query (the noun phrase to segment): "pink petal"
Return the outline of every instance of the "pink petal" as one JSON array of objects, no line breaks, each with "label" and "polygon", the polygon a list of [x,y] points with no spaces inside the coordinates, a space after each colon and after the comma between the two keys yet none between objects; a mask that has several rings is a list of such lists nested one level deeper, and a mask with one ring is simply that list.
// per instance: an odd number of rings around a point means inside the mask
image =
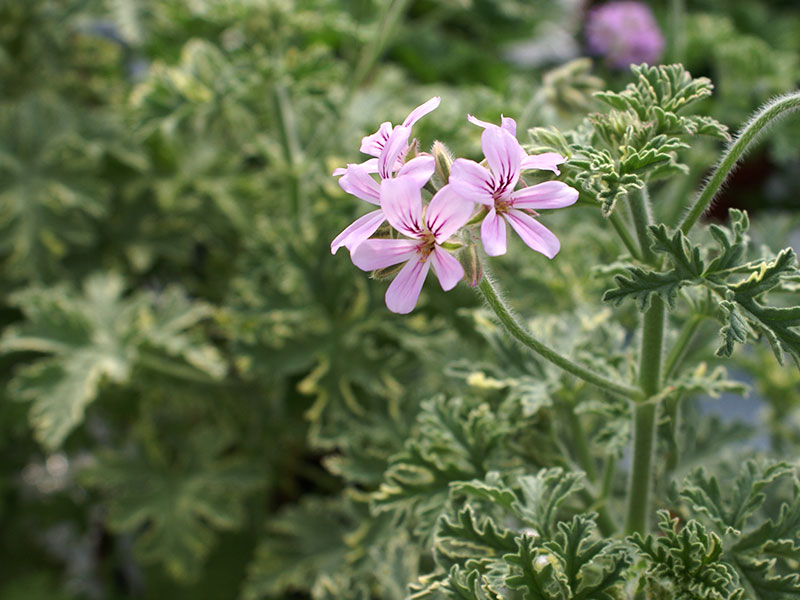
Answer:
[{"label": "pink petal", "polygon": [[440,97],[436,96],[416,108],[407,116],[402,125],[409,127],[413,126],[420,118],[431,112],[439,106],[441,100]]},{"label": "pink petal", "polygon": [[574,204],[577,200],[579,195],[578,191],[562,182],[556,181],[549,181],[543,183],[523,188],[512,193],[510,204],[515,208],[546,209],[562,208]]},{"label": "pink petal", "polygon": [[419,260],[411,259],[400,271],[387,290],[385,297],[386,304],[390,311],[401,314],[406,314],[412,311],[416,305],[421,289],[431,263],[427,260]]},{"label": "pink petal", "polygon": [[493,180],[492,175],[486,168],[471,160],[460,158],[455,160],[451,166],[449,185],[461,198],[467,201],[480,203],[489,206],[494,206],[493,189]]},{"label": "pink petal", "polygon": [[466,224],[473,212],[473,203],[462,200],[458,194],[453,189],[449,183],[443,187],[434,195],[428,207],[426,215],[426,224],[434,236],[437,243],[442,243],[452,236],[456,231]]},{"label": "pink petal", "polygon": [[559,154],[552,152],[535,155],[527,155],[522,159],[521,168],[523,171],[532,169],[553,171],[556,175],[560,173],[557,165],[563,164],[567,159]]},{"label": "pink petal", "polygon": [[415,240],[397,239],[370,239],[363,242],[356,247],[351,255],[352,262],[359,268],[366,271],[385,268],[408,260],[416,256],[420,242]]},{"label": "pink petal", "polygon": [[507,217],[511,225],[521,238],[526,245],[552,259],[560,251],[560,243],[554,234],[528,214],[518,210],[512,210],[507,213]]},{"label": "pink petal", "polygon": [[437,245],[430,256],[431,262],[435,273],[443,290],[448,291],[454,287],[464,277],[464,271],[459,261],[445,250]]},{"label": "pink petal", "polygon": [[515,120],[509,117],[505,117],[501,115],[501,124],[500,126],[478,119],[472,115],[468,115],[467,118],[470,122],[485,129],[488,128],[500,128],[509,132],[512,136],[516,137],[516,124]]},{"label": "pink petal", "polygon": [[382,150],[378,158],[378,171],[382,179],[390,178],[397,165],[398,159],[408,150],[408,141],[411,128],[406,126],[396,126],[392,131]]},{"label": "pink petal", "polygon": [[468,114],[467,117],[468,121],[476,125],[485,129],[492,127],[497,127],[497,125],[481,120],[477,118],[472,115]]},{"label": "pink petal", "polygon": [[414,158],[402,165],[397,174],[397,177],[408,177],[412,179],[419,188],[423,187],[434,173],[435,169],[435,160],[433,156],[427,155],[422,155]]},{"label": "pink petal", "polygon": [[392,131],[392,127],[391,123],[387,121],[382,123],[379,128],[374,134],[364,137],[361,144],[360,151],[371,156],[378,157],[383,149]]},{"label": "pink petal", "polygon": [[396,230],[410,237],[419,237],[422,231],[422,203],[420,188],[411,177],[398,177],[393,179],[385,179],[381,181],[380,202],[387,219]]},{"label": "pink petal", "polygon": [[507,249],[506,230],[505,222],[504,218],[498,215],[493,207],[484,219],[481,226],[481,238],[484,250],[488,256],[497,256],[505,254]]},{"label": "pink petal", "polygon": [[360,163],[349,163],[346,167],[342,167],[336,168],[331,175],[336,177],[344,175],[346,172],[348,167],[352,164],[361,168],[365,170],[369,173],[378,173],[377,158],[372,158]]},{"label": "pink petal", "polygon": [[520,163],[526,154],[516,139],[507,131],[496,126],[485,129],[482,135],[482,148],[494,177],[494,191],[496,196],[500,197],[513,190],[519,178],[520,172]]},{"label": "pink petal", "polygon": [[509,132],[512,136],[516,138],[516,133],[517,127],[516,122],[513,118],[501,116],[501,128]]},{"label": "pink petal", "polygon": [[338,235],[333,241],[331,245],[331,253],[335,254],[341,246],[345,246],[352,252],[363,242],[369,238],[380,226],[385,220],[385,215],[381,209],[366,214],[355,221]]},{"label": "pink petal", "polygon": [[338,182],[340,186],[344,191],[370,203],[380,205],[380,188],[378,184],[372,177],[367,170],[360,165],[354,164],[349,164],[344,173]]}]

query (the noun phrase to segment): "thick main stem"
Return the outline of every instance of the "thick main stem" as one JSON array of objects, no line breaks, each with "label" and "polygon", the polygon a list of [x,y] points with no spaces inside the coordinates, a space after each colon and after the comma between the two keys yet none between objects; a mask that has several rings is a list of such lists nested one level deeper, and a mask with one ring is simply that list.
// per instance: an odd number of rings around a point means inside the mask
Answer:
[{"label": "thick main stem", "polygon": [[735,166],[737,162],[744,154],[752,143],[764,129],[777,120],[795,110],[800,109],[800,92],[795,92],[778,98],[769,103],[757,113],[744,127],[738,136],[730,145],[710,178],[698,196],[694,204],[680,225],[680,229],[685,233],[689,231],[708,207]]},{"label": "thick main stem", "polygon": [[[629,481],[626,532],[646,533],[648,526],[648,516],[650,512],[650,497],[652,482],[652,466],[656,433],[656,422],[659,404],[651,399],[661,391],[663,375],[662,371],[665,318],[665,306],[660,297],[654,297],[643,317],[639,362],[639,373],[638,382],[645,401],[633,405],[633,446],[632,467]],[[652,264],[656,261],[650,246],[648,230],[651,221],[646,188],[629,195],[630,206],[644,260]]]},{"label": "thick main stem", "polygon": [[651,464],[654,451],[656,432],[657,405],[654,401],[634,404],[633,424],[634,428],[631,478],[629,482],[627,515],[625,529],[626,534],[638,532],[643,534],[647,532],[650,509],[649,501],[652,480],[651,473]]},{"label": "thick main stem", "polygon": [[621,382],[614,381],[587,368],[562,355],[537,339],[521,325],[517,321],[500,297],[488,277],[483,277],[478,287],[487,303],[510,334],[529,348],[553,364],[587,382],[609,391],[631,399],[637,399],[641,397],[641,392],[633,387]]}]

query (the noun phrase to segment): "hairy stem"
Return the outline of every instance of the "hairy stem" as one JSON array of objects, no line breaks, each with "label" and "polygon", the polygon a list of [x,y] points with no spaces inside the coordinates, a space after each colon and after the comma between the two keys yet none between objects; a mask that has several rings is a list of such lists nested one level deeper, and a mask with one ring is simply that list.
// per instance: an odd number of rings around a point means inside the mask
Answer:
[{"label": "hairy stem", "polygon": [[[652,475],[652,465],[658,409],[657,402],[646,400],[633,406],[633,462],[629,479],[626,533],[636,532],[647,533]],[[662,383],[663,347],[665,320],[665,305],[661,298],[655,297],[643,317],[640,351],[638,383],[645,399],[650,399],[660,391]],[[651,220],[646,187],[631,194],[628,198],[644,260],[651,264],[655,264],[655,256],[651,249],[648,230]]]},{"label": "hairy stem", "polygon": [[664,374],[664,379],[668,380],[676,368],[680,365],[691,342],[703,318],[698,315],[694,315],[685,323],[679,334],[678,338],[667,356],[663,370]]},{"label": "hairy stem", "polygon": [[635,388],[624,383],[612,380],[581,365],[562,355],[537,339],[519,323],[499,296],[494,286],[488,277],[484,276],[478,287],[487,303],[510,334],[529,348],[551,363],[585,381],[601,388],[628,398],[637,399],[641,397],[641,392]]},{"label": "hairy stem", "polygon": [[684,234],[688,233],[710,204],[737,163],[762,131],[779,119],[800,108],[800,92],[795,92],[777,98],[766,105],[752,117],[728,148],[708,181],[698,196],[694,204],[681,223],[680,228]]},{"label": "hairy stem", "polygon": [[638,247],[626,224],[617,210],[615,210],[609,215],[608,219],[633,258],[637,260],[642,260],[642,257]]},{"label": "hairy stem", "polygon": [[640,248],[641,259],[650,264],[654,264],[655,256],[650,247],[651,241],[649,235],[649,227],[652,223],[648,193],[646,187],[637,190],[635,189],[630,192],[628,196],[628,202]]},{"label": "hairy stem", "polygon": [[655,402],[636,403],[633,408],[633,415],[634,429],[633,433],[632,466],[628,492],[628,502],[625,533],[630,534],[637,532],[644,534],[648,531],[648,519],[650,511],[650,495],[652,484],[652,476],[651,467],[655,444],[658,407]]}]

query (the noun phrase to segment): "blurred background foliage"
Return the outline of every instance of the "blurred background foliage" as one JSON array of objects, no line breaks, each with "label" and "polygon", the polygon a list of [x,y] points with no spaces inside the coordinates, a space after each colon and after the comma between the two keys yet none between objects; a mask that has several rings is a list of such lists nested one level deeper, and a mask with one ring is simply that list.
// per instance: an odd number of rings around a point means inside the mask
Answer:
[{"label": "blurred background foliage", "polygon": [[[631,77],[584,56],[583,27],[588,5],[576,0],[83,0],[0,0],[0,437],[0,596],[3,600],[155,598],[404,598],[408,584],[434,567],[428,541],[451,482],[484,477],[488,471],[563,467],[564,428],[554,399],[577,384],[523,353],[500,335],[466,285],[446,296],[430,285],[413,317],[394,317],[383,307],[383,287],[356,270],[342,252],[332,258],[328,243],[359,210],[329,174],[335,167],[358,160],[359,140],[385,120],[396,122],[424,99],[441,94],[442,106],[415,129],[424,149],[437,137],[463,156],[478,155],[479,131],[466,125],[467,112],[495,122],[501,112],[518,118],[521,133],[533,126],[571,127],[599,106],[590,94],[604,86],[619,90]],[[793,2],[677,1],[652,4],[667,41],[665,61],[682,61],[694,76],[710,76],[717,90],[702,110],[735,130],[758,105],[800,81],[800,17]],[[512,251],[494,267],[522,311],[572,353],[625,370],[629,339],[600,303],[604,286],[591,267],[614,262],[620,251],[596,209],[585,207],[551,217],[564,246],[557,264]],[[800,188],[799,126],[788,121],[741,168],[722,203],[750,209],[760,241],[798,243],[795,210]],[[767,449],[796,455],[800,442],[797,372],[777,367],[765,347],[737,357],[764,404]],[[589,447],[596,456],[616,456],[627,442],[627,409],[593,406],[590,391],[571,389],[593,429]],[[712,140],[696,143],[685,157],[696,185],[721,146]],[[664,211],[679,214],[692,190],[665,181],[657,191]],[[695,432],[698,454],[716,440],[748,437],[739,425]],[[711,360],[715,338],[691,348],[696,360]],[[598,335],[612,351],[598,355]]]}]

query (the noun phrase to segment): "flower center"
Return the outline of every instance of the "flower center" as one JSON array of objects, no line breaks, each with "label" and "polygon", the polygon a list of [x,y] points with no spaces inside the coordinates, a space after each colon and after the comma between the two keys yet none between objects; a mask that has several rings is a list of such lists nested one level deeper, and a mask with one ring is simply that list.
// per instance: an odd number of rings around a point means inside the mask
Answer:
[{"label": "flower center", "polygon": [[509,201],[505,199],[499,198],[495,198],[494,208],[497,214],[502,214],[506,213],[511,209],[511,205]]},{"label": "flower center", "polygon": [[420,243],[417,249],[417,252],[420,256],[420,260],[422,261],[426,260],[433,250],[436,244],[435,237],[433,233],[426,227],[420,238]]}]

